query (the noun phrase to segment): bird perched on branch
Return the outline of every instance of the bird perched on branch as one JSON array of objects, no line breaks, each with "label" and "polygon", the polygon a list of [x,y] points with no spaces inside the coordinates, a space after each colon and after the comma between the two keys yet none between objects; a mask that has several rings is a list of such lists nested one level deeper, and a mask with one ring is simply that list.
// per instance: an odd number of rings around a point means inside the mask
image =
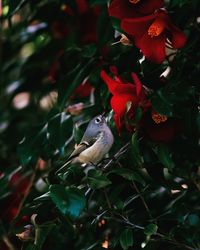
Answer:
[{"label": "bird perched on branch", "polygon": [[109,151],[114,141],[114,138],[112,133],[106,122],[106,118],[102,115],[101,115],[94,117],[89,123],[83,136],[80,143],[76,146],[74,151],[72,153],[67,160],[67,162],[55,173],[59,172],[66,166],[70,163],[82,163],[80,164],[87,163],[85,164],[90,163],[95,165],[98,164]]}]

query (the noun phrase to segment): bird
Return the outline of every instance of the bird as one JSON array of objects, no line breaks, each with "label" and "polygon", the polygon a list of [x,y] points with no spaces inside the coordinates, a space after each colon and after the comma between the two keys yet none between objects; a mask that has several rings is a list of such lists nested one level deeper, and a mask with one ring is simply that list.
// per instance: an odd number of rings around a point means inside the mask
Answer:
[{"label": "bird", "polygon": [[103,115],[99,115],[95,117],[89,122],[89,123],[81,140],[79,144],[77,146],[76,145],[74,150],[68,158],[66,162],[56,173],[57,173],[64,169],[68,164],[73,163],[89,164],[97,165],[104,157],[109,151],[111,148],[114,142],[114,138],[111,130],[107,124],[106,119]]}]

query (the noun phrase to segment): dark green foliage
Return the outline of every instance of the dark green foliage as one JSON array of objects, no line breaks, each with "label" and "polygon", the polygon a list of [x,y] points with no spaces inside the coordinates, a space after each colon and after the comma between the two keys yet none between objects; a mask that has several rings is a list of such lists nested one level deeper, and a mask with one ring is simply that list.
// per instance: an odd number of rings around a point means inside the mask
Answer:
[{"label": "dark green foliage", "polygon": [[[0,250],[55,250],[74,249],[78,250],[101,249],[109,244],[109,249],[182,250],[200,250],[200,166],[199,147],[200,117],[199,113],[200,57],[200,25],[199,21],[200,5],[198,0],[176,0],[166,1],[166,6],[172,21],[187,34],[188,39],[185,46],[178,50],[173,60],[166,60],[160,65],[145,60],[141,62],[142,54],[135,46],[125,46],[118,42],[120,37],[115,38],[115,31],[121,32],[119,20],[108,16],[108,8],[109,0],[88,0],[88,12],[80,11],[80,1],[68,0],[3,0],[3,13],[0,18],[0,169]],[[153,122],[151,109],[144,114],[141,106],[136,107],[132,122],[135,127],[131,132],[124,128],[120,136],[116,128],[110,105],[111,96],[106,85],[99,76],[102,68],[109,72],[109,66],[117,66],[119,75],[131,83],[130,72],[136,72],[144,87],[153,110],[167,118],[166,126]],[[64,163],[73,150],[75,144],[80,142],[88,122],[95,116],[105,112],[114,135],[115,141],[108,157],[97,166],[83,167],[78,164],[71,164],[59,174],[55,173]],[[33,239],[21,242],[15,235],[25,231],[24,226],[33,225]],[[170,66],[171,72],[166,78],[160,76]],[[88,89],[80,87],[89,83]]]}]

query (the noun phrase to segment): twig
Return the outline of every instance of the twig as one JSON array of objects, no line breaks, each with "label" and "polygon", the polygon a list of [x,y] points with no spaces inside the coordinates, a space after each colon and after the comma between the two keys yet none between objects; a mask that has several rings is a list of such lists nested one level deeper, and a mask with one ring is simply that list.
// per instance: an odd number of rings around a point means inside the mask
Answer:
[{"label": "twig", "polygon": [[104,192],[105,196],[109,209],[112,209],[112,207],[109,199],[105,188],[104,187]]},{"label": "twig", "polygon": [[144,198],[141,194],[141,193],[138,188],[134,181],[132,181],[133,186],[137,193],[138,193],[141,200],[150,218],[152,218],[152,216],[149,208]]},{"label": "twig", "polygon": [[35,181],[37,175],[38,165],[37,163],[34,171],[29,182],[29,183],[28,187],[27,187],[23,197],[18,207],[17,212],[15,218],[20,214],[21,210],[22,209],[25,202],[28,196]]},{"label": "twig", "polygon": [[[157,232],[152,235],[157,236],[160,238],[157,240],[161,240],[167,242],[168,242],[178,247],[190,250],[200,250],[199,248],[194,248],[187,245],[183,243],[178,242],[174,239],[170,239],[165,235]],[[114,217],[104,217],[107,219],[111,219],[121,223],[124,223],[128,225],[134,229],[145,230],[145,227],[135,224],[131,222],[124,216],[120,214],[117,215],[123,219],[121,219]],[[152,239],[150,240],[154,240],[156,239]]]},{"label": "twig", "polygon": [[17,250],[15,248],[8,237],[5,235],[3,235],[2,238],[3,241],[8,248],[10,250]]},{"label": "twig", "polygon": [[127,151],[128,147],[130,144],[130,142],[129,142],[125,144],[114,156],[103,168],[105,170],[116,160]]}]

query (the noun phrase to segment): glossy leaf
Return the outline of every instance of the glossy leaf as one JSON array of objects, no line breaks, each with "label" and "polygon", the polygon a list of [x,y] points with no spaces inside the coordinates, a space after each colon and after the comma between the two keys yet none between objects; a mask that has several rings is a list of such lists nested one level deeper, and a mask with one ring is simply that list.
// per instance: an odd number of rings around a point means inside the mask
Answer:
[{"label": "glossy leaf", "polygon": [[58,114],[51,119],[48,123],[47,131],[48,133],[48,138],[49,142],[53,145],[60,151],[61,155],[65,154],[64,153],[64,147],[70,142],[70,138],[72,134],[73,126],[73,122],[71,116],[66,114],[67,113],[63,112],[59,114]]},{"label": "glossy leaf", "polygon": [[123,250],[124,248],[124,250],[128,249],[133,246],[133,231],[131,229],[127,229],[123,231],[120,236],[120,244]]},{"label": "glossy leaf", "polygon": [[44,244],[47,237],[51,230],[53,230],[56,225],[57,224],[51,223],[45,223],[45,224],[38,226],[37,226],[35,234],[35,242],[34,240],[35,249],[33,250],[38,250],[42,249],[43,245]]},{"label": "glossy leaf", "polygon": [[151,103],[156,112],[157,112],[164,115],[168,116],[172,116],[173,112],[173,107],[169,100],[168,100],[164,94],[164,91],[158,91],[153,97],[151,100]]},{"label": "glossy leaf", "polygon": [[104,174],[97,170],[93,169],[90,169],[88,173],[86,179],[89,185],[92,189],[98,189],[103,188],[111,184],[111,182]]},{"label": "glossy leaf", "polygon": [[149,236],[150,236],[156,233],[158,229],[158,226],[157,225],[152,223],[153,224],[149,224],[149,225],[145,227],[144,233]]},{"label": "glossy leaf", "polygon": [[37,131],[34,133],[32,133],[32,135],[27,136],[19,143],[18,148],[18,152],[20,159],[22,165],[26,165],[31,162],[31,160],[36,158],[39,157],[39,156],[41,152],[41,148],[46,142],[47,144],[47,127],[46,125],[41,128],[37,129],[34,129]]},{"label": "glossy leaf", "polygon": [[167,145],[163,144],[159,144],[157,150],[157,154],[158,158],[164,166],[171,170],[174,166],[174,162],[173,162],[171,153]]},{"label": "glossy leaf", "polygon": [[16,13],[16,12],[20,10],[20,9],[23,5],[24,4],[28,1],[26,0],[10,0],[8,1],[9,9],[9,14],[12,15]]},{"label": "glossy leaf", "polygon": [[132,154],[134,162],[136,165],[141,166],[141,165],[143,162],[143,161],[140,151],[139,147],[138,134],[136,131],[132,136]]},{"label": "glossy leaf", "polygon": [[136,181],[142,184],[143,186],[145,183],[145,181],[144,180],[139,173],[135,172],[137,171],[135,170],[124,168],[117,168],[110,171],[110,173],[113,173],[119,175],[128,180],[132,181]]},{"label": "glossy leaf", "polygon": [[65,187],[62,185],[54,184],[56,185],[51,185],[49,189],[50,191],[50,196],[52,200],[55,204],[62,214],[70,216],[71,218],[75,218],[79,217],[79,216],[85,207],[86,205],[86,201],[85,197],[80,190],[74,187]]}]

